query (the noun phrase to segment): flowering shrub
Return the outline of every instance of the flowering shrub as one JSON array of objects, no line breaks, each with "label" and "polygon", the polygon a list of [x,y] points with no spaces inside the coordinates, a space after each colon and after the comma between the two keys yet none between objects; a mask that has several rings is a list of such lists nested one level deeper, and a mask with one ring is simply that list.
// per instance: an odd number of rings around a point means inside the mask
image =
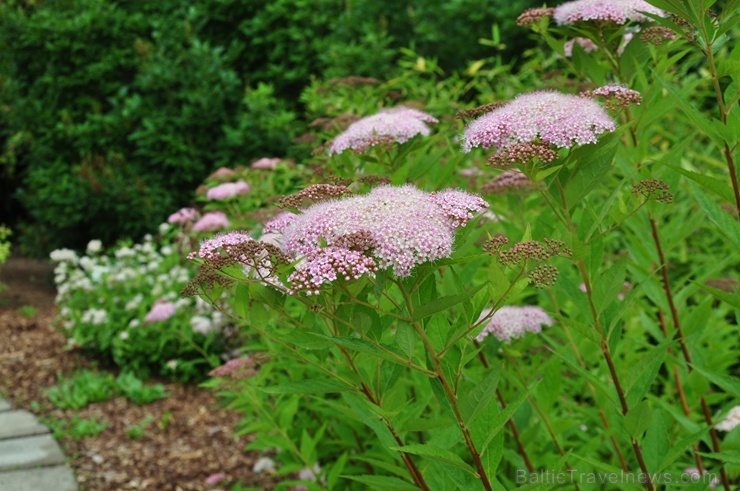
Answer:
[{"label": "flowering shrub", "polygon": [[[679,484],[730,489],[740,474],[735,453],[738,448],[737,309],[740,194],[736,174],[737,80],[732,68],[739,52],[724,45],[740,7],[728,2],[715,12],[678,0],[600,2],[583,0],[523,13],[518,22],[543,37],[551,53],[530,63],[520,77],[506,77],[506,67],[487,59],[441,81],[435,62],[410,55],[401,64],[415,74],[384,82],[363,77],[329,83],[325,101],[318,85],[305,95],[310,113],[327,108],[300,144],[316,146],[313,157],[295,162],[258,158],[248,167],[216,170],[198,192],[201,209],[176,211],[169,220],[184,234],[182,252],[201,267],[184,289],[231,315],[249,338],[236,356],[210,371],[212,388],[244,418],[239,431],[255,434],[249,448],[264,452],[254,472],[273,472],[285,480],[279,486],[301,489],[503,489],[570,486],[576,489],[628,489],[654,490]],[[184,303],[170,294],[151,297],[137,318],[145,330],[177,320]],[[215,235],[194,225],[209,213],[230,222]],[[79,314],[89,323],[104,321],[109,313],[91,308]],[[469,109],[468,97],[482,104]]]},{"label": "flowering shrub", "polygon": [[198,381],[212,368],[221,362],[221,356],[238,343],[229,330],[230,324],[223,314],[204,301],[194,298],[180,298],[179,292],[192,278],[193,273],[188,264],[183,264],[177,242],[171,238],[155,242],[151,236],[140,244],[115,248],[110,254],[104,254],[101,241],[90,241],[83,256],[67,249],[53,251],[50,258],[57,263],[54,279],[58,289],[56,302],[60,307],[59,322],[72,347],[79,347],[140,376],[163,375],[181,381]]}]

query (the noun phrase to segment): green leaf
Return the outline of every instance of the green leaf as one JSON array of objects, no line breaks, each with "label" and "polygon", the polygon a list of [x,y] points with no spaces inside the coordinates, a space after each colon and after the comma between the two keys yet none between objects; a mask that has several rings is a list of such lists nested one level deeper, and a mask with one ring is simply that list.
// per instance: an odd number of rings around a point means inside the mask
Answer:
[{"label": "green leaf", "polygon": [[736,293],[732,293],[721,290],[698,283],[695,283],[698,287],[734,307],[740,309],[740,295]]},{"label": "green leaf", "polygon": [[694,369],[707,378],[709,381],[723,389],[723,390],[737,398],[740,398],[740,379],[733,377],[717,373],[707,369],[694,365],[693,364]]},{"label": "green leaf", "polygon": [[699,452],[700,455],[715,459],[719,461],[734,464],[740,464],[740,451],[734,450],[724,450],[720,453]]},{"label": "green leaf", "polygon": [[507,423],[513,415],[530,395],[532,390],[536,387],[539,381],[537,381],[525,391],[519,395],[519,397],[512,402],[508,404],[506,408],[500,411],[493,421],[492,426],[488,433],[488,434],[481,447],[481,455],[488,448],[490,443]]},{"label": "green leaf", "polygon": [[652,422],[653,414],[647,402],[648,401],[643,401],[631,408],[624,418],[624,423],[629,435],[636,439],[640,439],[643,432],[649,427]]},{"label": "green leaf", "polygon": [[470,426],[475,419],[481,412],[486,407],[490,404],[496,392],[501,374],[502,366],[500,363],[496,363],[489,371],[485,378],[470,391],[465,398],[460,399],[460,410],[463,416],[465,424]]},{"label": "green leaf", "polygon": [[333,379],[309,379],[299,382],[295,382],[275,385],[260,388],[261,391],[272,394],[328,393],[334,393],[354,390],[355,388],[337,380]]},{"label": "green leaf", "polygon": [[653,382],[657,376],[665,358],[671,339],[666,337],[659,345],[642,355],[639,360],[631,367],[625,380],[625,392],[628,403],[630,407],[640,402],[648,391]]},{"label": "green leaf", "polygon": [[699,441],[709,430],[708,428],[704,428],[694,433],[683,438],[677,442],[675,442],[670,446],[668,451],[663,458],[659,466],[655,470],[656,473],[662,471],[672,464],[678,459],[682,457],[686,454],[687,449]]},{"label": "green leaf", "polygon": [[600,141],[596,144],[583,145],[575,150],[572,155],[576,164],[565,185],[565,198],[569,207],[573,207],[595,188],[597,184],[601,182],[606,174],[610,171],[617,149],[618,137],[616,133],[611,133],[602,137]]},{"label": "green leaf", "polygon": [[485,283],[481,283],[480,285],[460,294],[450,295],[434,299],[415,310],[413,314],[413,319],[417,321],[452,307],[470,299],[486,285]]},{"label": "green leaf", "polygon": [[474,476],[477,475],[476,471],[468,464],[461,459],[458,455],[445,449],[428,444],[414,444],[398,447],[394,447],[391,449],[407,453],[422,456],[436,461],[444,463],[463,470]]},{"label": "green leaf", "polygon": [[740,248],[740,222],[724,211],[721,207],[711,200],[694,184],[690,183],[697,201],[710,220],[718,227],[719,232],[732,241],[736,248]]},{"label": "green leaf", "polygon": [[617,296],[623,288],[626,274],[626,257],[623,256],[610,268],[592,282],[592,290],[594,306],[599,314],[612,303],[617,300]]},{"label": "green leaf", "polygon": [[407,322],[400,321],[397,325],[395,337],[396,343],[404,354],[411,360],[415,349],[417,333],[412,325]]},{"label": "green leaf", "polygon": [[248,286],[241,283],[237,283],[235,290],[235,306],[236,314],[242,319],[247,319],[249,312],[249,305],[250,299]]},{"label": "green leaf", "polygon": [[648,469],[656,469],[668,451],[670,447],[668,432],[663,416],[663,412],[659,409],[655,409],[653,414],[652,423],[647,430],[643,443],[644,457],[646,465]]},{"label": "green leaf", "polygon": [[[656,77],[666,89],[674,103],[678,105],[697,130],[710,136],[715,143],[720,146],[724,145],[724,140],[721,135],[717,134],[714,130],[710,120],[699,110],[687,101],[695,99],[679,92],[673,85],[668,83],[659,76]],[[684,87],[684,91],[693,90],[693,87]]]},{"label": "green leaf", "polygon": [[419,488],[412,484],[395,477],[378,475],[342,475],[340,477],[361,483],[366,485],[371,489],[405,490],[418,490]]},{"label": "green leaf", "polygon": [[725,181],[717,178],[711,177],[695,172],[684,169],[676,166],[665,164],[665,166],[687,177],[715,194],[728,202],[734,202],[734,195],[732,189],[727,185]]}]

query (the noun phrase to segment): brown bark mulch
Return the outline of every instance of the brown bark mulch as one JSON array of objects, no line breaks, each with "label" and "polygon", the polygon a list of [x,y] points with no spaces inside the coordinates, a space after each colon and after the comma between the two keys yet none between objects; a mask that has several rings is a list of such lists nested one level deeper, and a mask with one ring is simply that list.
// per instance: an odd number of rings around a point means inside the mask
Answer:
[{"label": "brown bark mulch", "polygon": [[[254,474],[251,469],[259,454],[242,451],[250,441],[248,436],[233,436],[239,416],[216,407],[216,398],[206,389],[161,381],[169,394],[168,398],[140,406],[120,397],[101,403],[96,403],[79,410],[58,410],[47,400],[44,388],[56,385],[58,373],[68,376],[78,369],[95,367],[95,363],[80,352],[66,348],[66,339],[53,324],[56,311],[51,264],[13,256],[0,270],[0,281],[10,288],[0,293],[0,392],[13,406],[31,410],[44,422],[51,419],[92,418],[107,422],[107,427],[99,435],[75,440],[66,435],[60,442],[75,472],[81,491],[118,490],[199,490],[210,489],[204,480],[211,475],[222,472],[229,478],[216,486],[227,489],[236,481],[263,489],[270,489],[275,482],[270,475]],[[137,439],[128,434],[131,428],[146,419],[151,421]],[[31,306],[38,311],[31,317],[22,307]]]}]

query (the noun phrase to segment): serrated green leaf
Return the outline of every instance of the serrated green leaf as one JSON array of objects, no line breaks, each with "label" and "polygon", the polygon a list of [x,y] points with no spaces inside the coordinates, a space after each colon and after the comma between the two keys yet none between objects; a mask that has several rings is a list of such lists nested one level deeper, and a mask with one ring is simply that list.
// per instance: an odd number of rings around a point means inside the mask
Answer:
[{"label": "serrated green leaf", "polygon": [[709,381],[723,389],[723,390],[737,398],[740,398],[740,379],[726,375],[717,373],[702,367],[695,365],[692,367],[709,380]]},{"label": "serrated green leaf", "polygon": [[294,394],[317,393],[334,393],[355,390],[355,388],[337,380],[333,379],[308,379],[300,382],[295,382],[275,385],[259,388],[261,391],[272,394]]},{"label": "serrated green leaf", "polygon": [[465,471],[472,475],[477,475],[476,471],[460,457],[456,454],[447,450],[428,444],[414,444],[398,447],[393,447],[392,449],[402,452],[421,456],[456,467]]},{"label": "serrated green leaf", "polygon": [[728,186],[724,180],[719,179],[671,165],[666,164],[667,167],[689,178],[728,202],[734,202],[734,195],[732,189]]},{"label": "serrated green leaf", "polygon": [[695,184],[690,183],[697,201],[699,205],[706,214],[710,221],[715,224],[720,232],[733,242],[734,246],[740,249],[740,222],[731,216],[718,205],[707,197]]},{"label": "serrated green leaf", "polygon": [[496,363],[489,371],[485,378],[478,384],[465,397],[460,400],[460,409],[466,425],[470,426],[475,419],[481,412],[486,407],[490,404],[496,392],[501,373],[502,367],[500,363]]},{"label": "serrated green leaf", "polygon": [[431,300],[427,303],[414,310],[413,317],[414,321],[418,321],[459,304],[470,299],[487,284],[483,283],[478,286],[462,293],[445,296]]},{"label": "serrated green leaf", "polygon": [[412,484],[395,477],[378,475],[341,475],[340,477],[361,483],[366,485],[371,489],[405,490],[418,490],[419,488]]},{"label": "serrated green leaf", "polygon": [[648,469],[654,469],[658,467],[670,447],[668,432],[661,409],[655,409],[652,418],[652,423],[647,430],[643,443],[643,450],[645,462]]},{"label": "serrated green leaf", "polygon": [[632,365],[625,380],[625,394],[630,407],[640,402],[648,391],[653,382],[657,376],[665,358],[671,339],[664,339],[660,344],[646,353],[644,353],[636,363]]}]

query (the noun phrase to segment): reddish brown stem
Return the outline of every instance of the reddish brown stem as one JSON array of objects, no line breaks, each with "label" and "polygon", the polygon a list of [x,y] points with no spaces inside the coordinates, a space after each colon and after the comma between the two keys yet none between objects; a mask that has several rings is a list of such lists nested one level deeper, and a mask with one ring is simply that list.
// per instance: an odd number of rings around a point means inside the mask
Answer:
[{"label": "reddish brown stem", "polygon": [[[678,314],[671,288],[667,270],[667,264],[659,236],[657,223],[651,215],[650,220],[653,239],[655,243],[658,254],[664,289],[671,313],[674,326],[689,373],[693,372],[692,360],[682,331]],[[713,452],[719,454],[721,450],[720,442],[716,431],[714,427],[711,412],[704,397],[700,395],[700,401],[705,421],[710,426],[710,434],[712,442]],[[731,491],[728,475],[723,462],[720,461],[720,473],[724,489],[727,491]]]}]

